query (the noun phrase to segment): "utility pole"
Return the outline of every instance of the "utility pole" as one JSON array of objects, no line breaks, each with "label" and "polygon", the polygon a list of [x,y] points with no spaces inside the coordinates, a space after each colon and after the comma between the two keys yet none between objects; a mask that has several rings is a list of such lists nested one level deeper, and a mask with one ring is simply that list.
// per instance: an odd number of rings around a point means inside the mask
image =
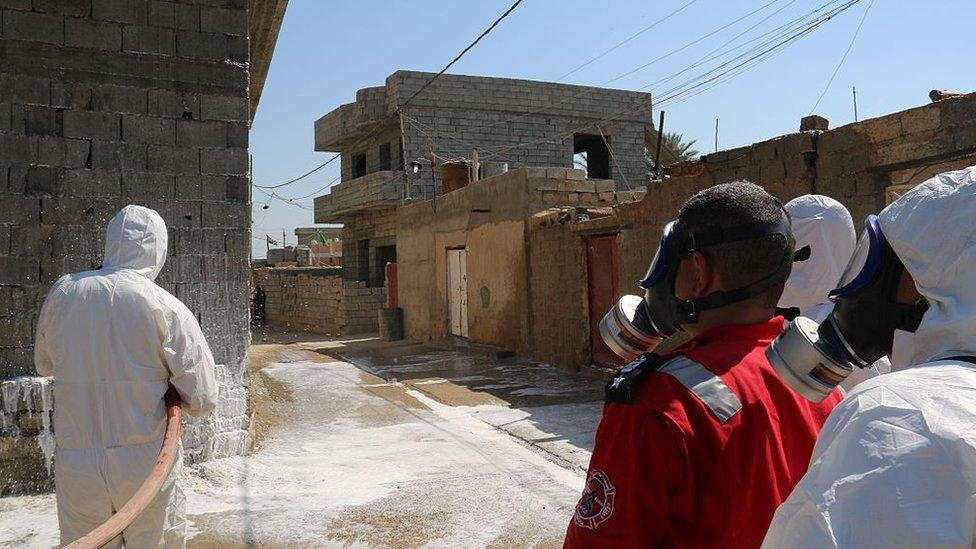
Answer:
[{"label": "utility pole", "polygon": [[654,170],[655,174],[655,179],[660,179],[660,172],[662,143],[664,135],[665,112],[663,109],[660,113],[658,132],[658,139],[655,156],[655,166]]},{"label": "utility pole", "polygon": [[286,233],[284,227],[282,230],[282,234],[283,236],[281,245],[283,249],[285,248],[286,244]]},{"label": "utility pole", "polygon": [[479,157],[479,153],[477,148],[472,148],[472,173],[471,182],[475,182],[479,181],[479,170],[480,166]]},{"label": "utility pole", "polygon": [[858,121],[857,98],[856,91],[856,87],[852,86],[853,101],[854,117],[854,121],[856,122]]},{"label": "utility pole", "polygon": [[719,118],[716,118],[715,125],[714,149],[714,152],[718,152],[718,147],[719,125]]}]

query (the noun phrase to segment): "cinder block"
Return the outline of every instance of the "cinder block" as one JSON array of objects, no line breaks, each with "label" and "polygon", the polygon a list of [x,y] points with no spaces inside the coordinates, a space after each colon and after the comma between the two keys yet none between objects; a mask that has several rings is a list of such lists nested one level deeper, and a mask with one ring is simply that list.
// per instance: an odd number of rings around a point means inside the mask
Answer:
[{"label": "cinder block", "polygon": [[59,175],[58,170],[50,166],[36,165],[32,165],[28,168],[25,193],[30,196],[52,196],[58,194]]},{"label": "cinder block", "polygon": [[64,137],[89,138],[111,140],[120,138],[120,115],[113,113],[86,111],[66,110],[63,114]]},{"label": "cinder block", "polygon": [[249,131],[246,123],[242,122],[229,122],[226,123],[227,135],[227,146],[231,147],[248,148],[249,142]]},{"label": "cinder block", "polygon": [[39,270],[40,262],[33,258],[27,258],[19,256],[0,256],[0,284],[13,285],[25,285],[36,284],[39,280]]},{"label": "cinder block", "polygon": [[16,11],[6,11],[3,15],[3,38],[55,44],[62,44],[64,40],[64,19],[61,15]]},{"label": "cinder block", "polygon": [[174,55],[176,49],[175,34],[173,30],[164,28],[141,26],[125,26],[123,30],[123,37],[122,50],[128,52],[170,56]]},{"label": "cinder block", "polygon": [[227,128],[223,122],[209,121],[183,120],[179,120],[177,126],[177,145],[185,147],[224,147],[228,146],[227,137]]},{"label": "cinder block", "polygon": [[61,111],[57,109],[45,106],[29,105],[24,105],[25,121],[25,133],[28,135],[47,135],[60,136],[62,133],[62,122]]},{"label": "cinder block", "polygon": [[54,13],[79,17],[91,15],[91,0],[33,0],[33,10],[44,13]]},{"label": "cinder block", "polygon": [[51,106],[80,110],[87,110],[91,108],[92,102],[92,91],[90,86],[71,82],[56,81],[51,83]]},{"label": "cinder block", "polygon": [[248,171],[248,155],[246,149],[200,149],[200,173],[204,174],[223,175],[247,175]]},{"label": "cinder block", "polygon": [[93,18],[101,20],[118,22],[133,25],[145,25],[147,21],[148,9],[147,0],[93,0],[92,11]]},{"label": "cinder block", "polygon": [[189,93],[181,93],[168,90],[158,89],[150,89],[148,93],[149,99],[149,106],[148,110],[149,114],[165,116],[186,119],[200,119],[200,113],[199,115],[200,105],[199,96]]},{"label": "cinder block", "polygon": [[61,167],[83,167],[88,159],[90,148],[89,141],[82,139],[68,139],[51,136],[33,136],[31,140],[30,160],[34,163]]},{"label": "cinder block", "polygon": [[31,10],[31,0],[0,0],[0,8],[10,9],[27,10]]},{"label": "cinder block", "polygon": [[177,53],[180,57],[218,61],[228,60],[242,63],[247,61],[247,38],[202,32],[186,31],[180,31],[177,37]]},{"label": "cinder block", "polygon": [[78,169],[66,169],[61,173],[60,186],[61,193],[66,196],[87,197],[118,197],[121,193],[121,183],[119,171],[112,170]]},{"label": "cinder block", "polygon": [[150,145],[148,149],[147,167],[149,171],[164,172],[178,174],[200,174],[200,154],[197,149],[177,147]]},{"label": "cinder block", "polygon": [[247,14],[246,10],[217,8],[202,6],[200,15],[201,29],[204,32],[230,35],[243,36],[247,34]]},{"label": "cinder block", "polygon": [[122,195],[137,202],[146,199],[175,198],[175,176],[167,173],[131,172],[122,172],[121,178],[122,186]]},{"label": "cinder block", "polygon": [[162,117],[139,115],[122,115],[122,139],[129,142],[166,145],[173,145],[176,140],[176,120]]},{"label": "cinder block", "polygon": [[119,51],[122,47],[122,28],[119,24],[88,19],[76,18],[67,18],[65,24],[65,46],[111,51]]},{"label": "cinder block", "polygon": [[147,110],[147,90],[143,88],[111,85],[100,85],[92,88],[92,109],[97,110],[124,113],[144,114]]},{"label": "cinder block", "polygon": [[205,120],[221,120],[228,121],[247,122],[248,114],[248,100],[246,96],[212,95],[204,95],[200,97],[200,108],[201,118]]},{"label": "cinder block", "polygon": [[45,105],[51,104],[50,81],[45,78],[0,73],[0,97],[4,102]]},{"label": "cinder block", "polygon": [[91,160],[90,167],[97,169],[115,169],[140,171],[147,168],[147,145],[136,143],[125,143],[114,141],[91,140]]}]

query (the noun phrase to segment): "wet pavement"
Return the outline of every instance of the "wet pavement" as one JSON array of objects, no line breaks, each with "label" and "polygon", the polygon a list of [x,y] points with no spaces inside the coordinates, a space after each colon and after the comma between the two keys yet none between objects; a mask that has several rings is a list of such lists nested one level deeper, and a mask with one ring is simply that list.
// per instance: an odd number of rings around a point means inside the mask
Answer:
[{"label": "wet pavement", "polygon": [[[324,341],[293,334],[256,334],[250,359],[255,451],[249,457],[218,460],[186,468],[184,484],[194,547],[558,547],[581,488],[599,414],[602,390],[601,376],[570,373],[518,358],[501,358],[493,349],[471,346],[443,349],[406,342],[388,343],[366,338]],[[0,499],[0,545],[50,547],[58,541],[53,497],[53,495]]]}]

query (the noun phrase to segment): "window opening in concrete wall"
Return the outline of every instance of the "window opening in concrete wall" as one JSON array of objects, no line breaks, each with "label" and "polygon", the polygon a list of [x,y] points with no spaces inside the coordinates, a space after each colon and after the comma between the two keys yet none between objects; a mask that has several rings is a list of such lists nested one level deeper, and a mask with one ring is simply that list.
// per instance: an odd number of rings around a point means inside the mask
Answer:
[{"label": "window opening in concrete wall", "polygon": [[369,276],[370,272],[369,267],[369,239],[362,239],[357,241],[356,252],[357,272],[357,280],[369,283]]},{"label": "window opening in concrete wall", "polygon": [[579,169],[585,169],[577,164],[578,160],[583,162],[588,179],[611,179],[609,144],[610,138],[599,135],[583,134],[574,134],[573,140],[574,166]]},{"label": "window opening in concrete wall", "polygon": [[376,260],[373,271],[373,279],[370,286],[381,287],[385,284],[385,270],[387,263],[396,263],[396,245],[389,245],[387,246],[376,246],[375,251]]},{"label": "window opening in concrete wall", "polygon": [[391,168],[391,143],[384,143],[379,146],[379,169],[382,171],[389,171]]},{"label": "window opening in concrete wall", "polygon": [[352,176],[354,179],[363,176],[367,174],[366,159],[366,155],[364,154],[353,155],[352,168]]}]

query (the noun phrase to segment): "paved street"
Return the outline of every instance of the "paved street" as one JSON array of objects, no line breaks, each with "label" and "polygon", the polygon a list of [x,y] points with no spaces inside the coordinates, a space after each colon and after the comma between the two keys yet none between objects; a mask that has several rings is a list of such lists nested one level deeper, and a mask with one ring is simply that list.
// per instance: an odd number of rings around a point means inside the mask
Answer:
[{"label": "paved street", "polygon": [[[373,547],[557,547],[578,496],[600,409],[600,378],[557,371],[549,366],[496,356],[489,350],[477,348],[437,349],[412,343],[386,343],[373,340],[318,341],[300,336],[302,342],[290,342],[286,334],[256,335],[251,357],[255,452],[247,458],[230,458],[187,468],[185,483],[192,529],[191,547],[291,547],[306,546]],[[0,499],[0,542],[52,547],[58,541],[53,495]]]}]

